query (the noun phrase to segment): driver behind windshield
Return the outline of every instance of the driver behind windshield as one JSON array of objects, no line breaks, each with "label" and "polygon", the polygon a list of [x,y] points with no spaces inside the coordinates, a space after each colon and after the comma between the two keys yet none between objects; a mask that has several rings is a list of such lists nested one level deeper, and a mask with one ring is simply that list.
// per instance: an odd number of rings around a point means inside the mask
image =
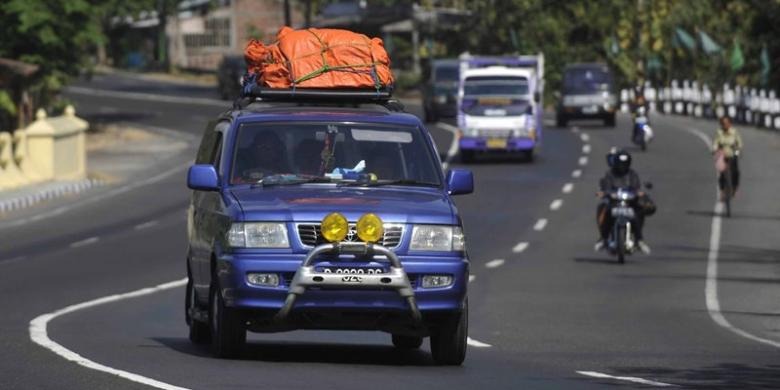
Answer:
[{"label": "driver behind windshield", "polygon": [[233,174],[233,182],[249,183],[256,182],[267,176],[277,174],[290,172],[287,162],[286,149],[284,144],[277,134],[272,131],[257,131],[250,145],[239,149],[236,158]]}]

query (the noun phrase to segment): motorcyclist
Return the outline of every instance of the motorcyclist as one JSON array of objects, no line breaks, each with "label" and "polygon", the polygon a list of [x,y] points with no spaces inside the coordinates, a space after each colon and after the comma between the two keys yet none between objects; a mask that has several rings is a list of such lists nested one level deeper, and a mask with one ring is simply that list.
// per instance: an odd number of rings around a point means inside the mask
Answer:
[{"label": "motorcyclist", "polygon": [[[596,194],[601,201],[597,207],[597,221],[600,237],[594,247],[597,252],[606,246],[610,231],[614,223],[614,219],[609,212],[610,208],[610,201],[606,195],[620,188],[627,188],[635,192],[638,198],[646,196],[641,190],[641,181],[638,174],[630,168],[632,160],[631,155],[625,151],[613,147],[607,157],[607,162],[610,167],[601,180],[599,185],[600,189]],[[643,253],[650,254],[650,247],[643,241],[643,233],[644,215],[636,201],[631,205],[636,213],[632,229],[637,241],[637,245]]]},{"label": "motorcyclist", "polygon": [[[738,158],[743,145],[742,139],[738,130],[732,126],[731,119],[727,116],[720,117],[720,127],[713,142],[713,153],[720,151],[724,153],[725,162],[728,164],[732,174],[732,184],[733,192],[732,196],[736,196],[737,191],[739,184],[740,174],[738,164]],[[725,184],[725,171],[719,175],[719,185],[721,192],[721,199],[723,199],[723,191]]]}]

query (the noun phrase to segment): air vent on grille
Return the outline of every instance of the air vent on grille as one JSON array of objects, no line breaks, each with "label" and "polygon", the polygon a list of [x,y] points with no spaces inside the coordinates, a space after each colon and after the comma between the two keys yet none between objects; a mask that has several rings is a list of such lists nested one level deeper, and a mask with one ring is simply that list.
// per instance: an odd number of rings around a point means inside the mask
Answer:
[{"label": "air vent on grille", "polygon": [[[314,246],[326,243],[325,239],[321,236],[320,229],[320,224],[298,224],[297,229],[299,237],[302,243],[307,246]],[[383,238],[377,243],[388,248],[396,248],[400,243],[403,232],[403,225],[391,224],[385,224]],[[356,226],[350,223],[348,235],[344,241],[356,242],[360,241],[356,232]]]}]

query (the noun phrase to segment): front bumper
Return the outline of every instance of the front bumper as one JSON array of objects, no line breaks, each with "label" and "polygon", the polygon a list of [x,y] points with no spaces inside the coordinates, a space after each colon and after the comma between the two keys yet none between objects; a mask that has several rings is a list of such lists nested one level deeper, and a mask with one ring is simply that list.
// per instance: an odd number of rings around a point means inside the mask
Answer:
[{"label": "front bumper", "polygon": [[506,151],[510,152],[515,151],[531,151],[537,146],[537,142],[534,138],[526,137],[492,138],[484,137],[472,137],[462,136],[459,141],[459,146],[460,150],[489,151]]},{"label": "front bumper", "polygon": [[[319,247],[334,245],[327,244],[314,248],[308,255],[241,253],[223,254],[217,258],[217,273],[226,305],[240,309],[270,311],[275,313],[278,320],[298,310],[341,310],[408,313],[418,320],[420,313],[443,311],[459,311],[466,296],[469,268],[467,259],[461,255],[443,256],[402,256],[396,266],[391,258],[394,254],[386,249],[372,248],[375,256],[369,259],[356,257],[342,251],[337,255],[332,247],[315,254]],[[366,268],[383,268],[386,272],[374,275],[360,274],[361,283],[341,281],[342,274],[326,274],[316,271],[321,267]],[[280,275],[280,286],[262,287],[249,284],[246,277],[250,273],[275,273]],[[422,275],[452,275],[453,283],[447,287],[437,288],[422,288]]]},{"label": "front bumper", "polygon": [[563,106],[558,108],[558,116],[573,118],[601,118],[610,116],[615,114],[616,110],[615,106],[605,105],[598,105],[595,104],[591,105]]}]

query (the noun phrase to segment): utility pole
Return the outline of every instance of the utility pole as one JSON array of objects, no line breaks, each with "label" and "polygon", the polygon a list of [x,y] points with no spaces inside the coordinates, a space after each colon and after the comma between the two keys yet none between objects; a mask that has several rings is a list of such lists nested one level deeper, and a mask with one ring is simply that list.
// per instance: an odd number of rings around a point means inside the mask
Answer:
[{"label": "utility pole", "polygon": [[284,0],[284,16],[285,24],[286,26],[290,26],[292,25],[291,21],[291,17],[290,0]]}]

